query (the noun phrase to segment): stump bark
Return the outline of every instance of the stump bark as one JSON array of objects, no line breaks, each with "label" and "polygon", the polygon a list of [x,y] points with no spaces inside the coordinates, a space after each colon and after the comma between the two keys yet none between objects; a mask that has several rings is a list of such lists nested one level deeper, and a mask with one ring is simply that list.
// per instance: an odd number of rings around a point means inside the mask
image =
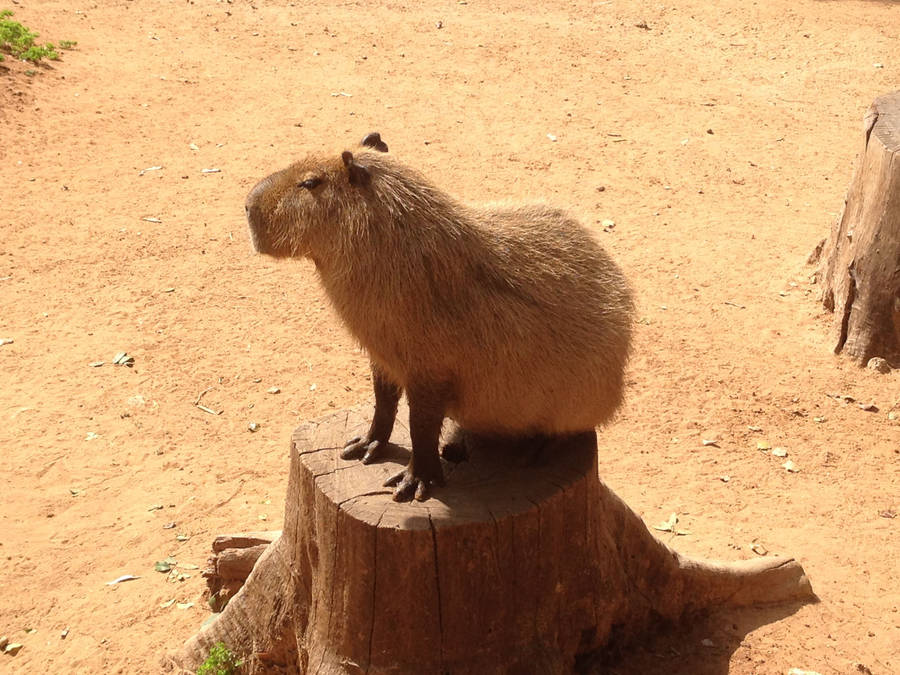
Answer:
[{"label": "stump bark", "polygon": [[822,261],[816,273],[823,286],[821,299],[826,309],[835,313],[836,353],[843,353],[863,366],[873,357],[882,357],[893,367],[900,367],[900,90],[876,99],[864,118],[865,140],[842,211],[826,243],[812,255]]},{"label": "stump bark", "polygon": [[[220,614],[191,638],[169,663],[193,671],[218,640],[246,659],[248,672],[416,674],[571,673],[576,655],[593,651],[615,639],[634,637],[658,619],[677,620],[689,612],[716,607],[809,600],[815,597],[801,566],[792,559],[762,558],[730,564],[687,559],[654,538],[640,519],[598,479],[596,434],[584,434],[558,446],[551,458],[524,460],[503,447],[476,448],[467,462],[445,466],[448,483],[424,503],[395,503],[381,482],[407,462],[408,450],[393,444],[384,462],[367,466],[338,457],[343,442],[368,428],[368,415],[349,411],[298,428],[292,437],[290,475],[283,534],[264,550],[245,584]],[[393,438],[408,447],[408,430],[398,423]]]}]

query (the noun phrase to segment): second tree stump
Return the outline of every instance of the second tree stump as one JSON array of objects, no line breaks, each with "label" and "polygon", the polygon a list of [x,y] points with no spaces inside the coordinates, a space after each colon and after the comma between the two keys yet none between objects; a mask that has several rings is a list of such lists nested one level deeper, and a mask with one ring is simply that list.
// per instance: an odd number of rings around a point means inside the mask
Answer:
[{"label": "second tree stump", "polygon": [[864,122],[864,143],[842,212],[825,244],[814,252],[813,261],[822,259],[817,275],[823,286],[822,300],[826,309],[835,313],[836,337],[834,351],[845,354],[863,366],[873,357],[884,358],[892,367],[900,367],[900,91],[877,98],[866,114]]}]

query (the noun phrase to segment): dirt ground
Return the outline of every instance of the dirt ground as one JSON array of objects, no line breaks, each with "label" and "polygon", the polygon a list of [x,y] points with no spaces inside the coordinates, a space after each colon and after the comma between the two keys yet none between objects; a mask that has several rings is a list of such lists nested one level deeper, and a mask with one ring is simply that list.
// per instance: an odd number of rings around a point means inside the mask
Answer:
[{"label": "dirt ground", "polygon": [[[869,1],[576,2],[545,5],[507,0],[369,4],[191,0],[177,3],[14,1],[3,3],[45,40],[77,40],[77,49],[33,76],[8,57],[0,69],[0,337],[14,341],[0,346],[0,485],[0,634],[25,645],[16,656],[0,655],[0,672],[154,673],[162,654],[181,645],[209,614],[199,573],[216,533],[281,527],[291,430],[300,423],[371,399],[366,359],[336,320],[308,262],[274,262],[251,255],[243,215],[243,197],[258,179],[310,150],[342,149],[378,129],[394,152],[467,201],[543,198],[579,213],[627,271],[640,299],[637,341],[623,413],[601,436],[602,476],[652,527],[676,512],[686,533],[669,542],[684,553],[726,559],[789,554],[801,560],[821,601],[809,606],[719,613],[640,643],[608,669],[619,674],[785,673],[793,667],[825,674],[900,672],[900,439],[900,372],[880,375],[833,356],[832,317],[823,311],[805,259],[838,215],[862,138],[862,115],[873,98],[898,87],[900,3]],[[171,554],[189,577],[179,581],[153,568]],[[790,473],[760,442],[785,449],[800,472]],[[132,369],[111,363],[118,351],[134,356]],[[125,573],[139,579],[107,586]]]}]

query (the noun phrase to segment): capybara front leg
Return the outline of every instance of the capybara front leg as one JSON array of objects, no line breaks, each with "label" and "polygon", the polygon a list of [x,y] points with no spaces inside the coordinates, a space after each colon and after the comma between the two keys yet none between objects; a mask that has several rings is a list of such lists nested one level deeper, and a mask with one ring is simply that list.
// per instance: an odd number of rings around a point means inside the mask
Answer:
[{"label": "capybara front leg", "polygon": [[393,498],[396,501],[409,501],[413,498],[423,502],[427,497],[428,488],[433,485],[444,485],[444,477],[439,454],[439,439],[449,397],[449,387],[442,385],[410,385],[407,389],[410,412],[409,426],[412,443],[412,451],[410,460],[406,468],[386,481],[384,486],[395,487]]},{"label": "capybara front leg", "polygon": [[401,387],[390,381],[376,364],[372,363],[371,367],[375,399],[375,410],[372,422],[366,436],[354,438],[347,442],[341,453],[342,459],[350,459],[361,458],[364,464],[368,464],[377,457],[379,449],[386,445],[390,437],[396,417],[398,404],[402,391]]}]

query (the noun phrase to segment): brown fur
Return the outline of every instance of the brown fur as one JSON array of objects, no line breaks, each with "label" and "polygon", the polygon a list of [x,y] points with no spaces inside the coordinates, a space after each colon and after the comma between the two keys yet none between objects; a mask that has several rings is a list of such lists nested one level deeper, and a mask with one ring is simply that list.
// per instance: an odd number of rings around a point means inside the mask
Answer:
[{"label": "brown fur", "polygon": [[407,486],[400,499],[424,495],[424,485],[441,480],[436,448],[441,419],[449,415],[465,430],[481,434],[552,435],[586,431],[609,420],[622,401],[624,367],[630,350],[633,298],[622,272],[584,227],[562,210],[540,204],[467,206],[437,188],[419,173],[372,147],[387,149],[376,134],[353,153],[310,156],[264,179],[249,193],[246,206],[253,244],[258,251],[277,257],[309,257],[314,261],[322,284],[346,326],[371,356],[376,392],[376,418],[367,437],[348,444],[346,458],[365,451],[364,462],[389,438],[400,390],[408,392],[414,446],[408,476],[418,461],[419,488]]},{"label": "brown fur", "polygon": [[[562,433],[588,430],[609,420],[622,401],[623,371],[629,351],[633,306],[630,290],[620,269],[579,223],[562,210],[540,204],[466,206],[440,190],[420,174],[383,153],[361,147],[353,161],[366,168],[372,179],[366,186],[352,185],[340,156],[312,155],[263,180],[250,194],[247,204],[253,241],[258,251],[280,257],[311,257],[339,316],[389,379],[405,389],[412,379],[451,383],[452,393],[447,413],[465,429],[481,432],[522,433]],[[296,187],[301,180],[320,177],[323,182],[312,190]]]}]

